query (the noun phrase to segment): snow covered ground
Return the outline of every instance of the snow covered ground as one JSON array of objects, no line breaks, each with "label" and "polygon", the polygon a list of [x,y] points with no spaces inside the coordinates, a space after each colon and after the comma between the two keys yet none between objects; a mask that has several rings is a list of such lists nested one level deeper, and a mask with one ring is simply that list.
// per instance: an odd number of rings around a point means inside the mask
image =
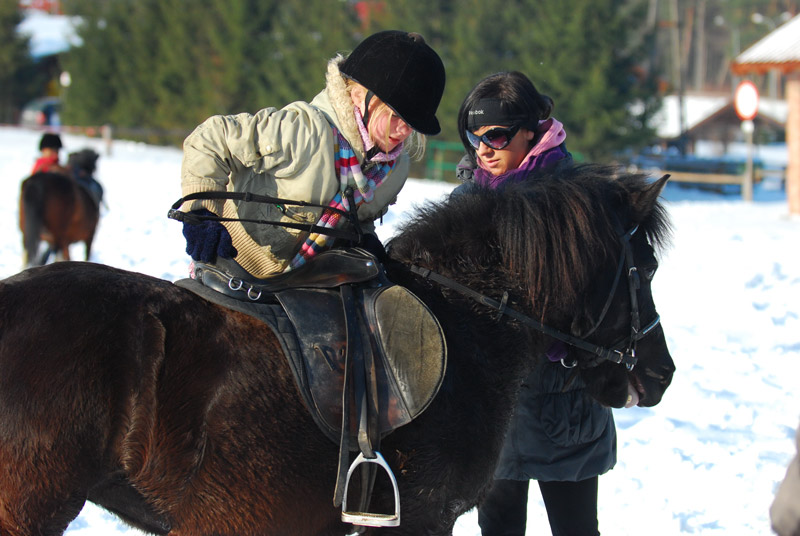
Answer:
[{"label": "snow covered ground", "polygon": [[[663,259],[653,289],[677,371],[672,385],[659,407],[614,410],[618,428],[619,456],[618,466],[600,479],[599,520],[602,534],[622,536],[690,534],[751,536],[770,534],[768,511],[775,490],[794,451],[794,431],[800,420],[800,265],[800,219],[788,217],[785,196],[773,183],[756,187],[755,202],[744,204],[736,194],[720,195],[668,185],[664,198],[675,223],[674,246]],[[65,153],[93,146],[101,155],[97,176],[105,187],[108,209],[104,211],[91,260],[171,280],[186,277],[188,261],[179,223],[165,218],[170,205],[179,197],[180,150],[119,141],[108,156],[100,140],[64,134]],[[0,127],[0,279],[21,270],[21,237],[17,225],[19,183],[33,166],[40,133]],[[390,237],[397,222],[415,205],[447,193],[454,185],[411,179],[378,231],[384,240]],[[68,536],[139,535],[99,508],[88,505],[67,531]],[[550,534],[544,507],[534,484],[529,501],[529,534]],[[458,520],[455,536],[479,536],[475,511]],[[72,247],[73,258],[83,259],[82,245]]]}]

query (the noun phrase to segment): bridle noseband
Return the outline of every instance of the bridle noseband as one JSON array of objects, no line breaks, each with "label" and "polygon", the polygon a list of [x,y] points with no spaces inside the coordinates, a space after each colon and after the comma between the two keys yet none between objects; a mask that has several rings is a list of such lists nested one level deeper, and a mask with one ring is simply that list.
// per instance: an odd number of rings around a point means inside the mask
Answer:
[{"label": "bridle noseband", "polygon": [[[638,342],[660,324],[660,316],[656,315],[655,319],[642,329],[640,324],[639,293],[641,286],[638,270],[634,263],[631,239],[638,229],[637,225],[628,231],[620,234],[619,239],[622,247],[614,281],[599,318],[588,332],[580,337],[565,333],[544,324],[507,306],[508,292],[504,292],[502,300],[498,301],[477,292],[449,278],[425,268],[414,265],[409,267],[412,272],[456,291],[484,305],[499,310],[500,316],[506,315],[547,335],[595,355],[595,358],[581,365],[588,368],[596,366],[606,360],[618,364],[624,364],[629,371],[633,370],[638,360],[635,349]],[[611,305],[623,272],[627,274],[627,278],[631,305],[631,327],[630,334],[617,343],[608,348],[594,344],[586,340],[602,323]]]}]

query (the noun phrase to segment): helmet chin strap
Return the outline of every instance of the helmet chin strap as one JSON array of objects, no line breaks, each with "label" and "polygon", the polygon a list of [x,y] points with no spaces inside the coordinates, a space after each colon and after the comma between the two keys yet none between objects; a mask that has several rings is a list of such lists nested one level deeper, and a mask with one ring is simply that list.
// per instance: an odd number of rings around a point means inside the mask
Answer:
[{"label": "helmet chin strap", "polygon": [[365,161],[371,161],[372,158],[378,154],[382,152],[383,152],[380,147],[376,144],[370,149],[366,152],[365,157]]},{"label": "helmet chin strap", "polygon": [[369,120],[370,112],[369,105],[372,99],[375,95],[372,90],[367,90],[364,103],[364,112],[362,116],[363,120],[364,126],[368,131],[369,128]]},{"label": "helmet chin strap", "polygon": [[[372,99],[375,95],[373,91],[368,89],[365,97],[364,108],[364,112],[362,116],[363,124],[369,133],[369,124],[370,110],[369,106]],[[372,148],[368,150],[365,156],[365,160],[369,161],[378,153],[382,152],[378,145],[376,143]]]}]

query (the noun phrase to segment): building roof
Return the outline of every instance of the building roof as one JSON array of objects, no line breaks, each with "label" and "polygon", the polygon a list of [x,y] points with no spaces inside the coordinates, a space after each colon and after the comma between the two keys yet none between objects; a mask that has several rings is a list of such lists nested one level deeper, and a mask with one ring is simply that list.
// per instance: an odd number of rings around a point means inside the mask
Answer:
[{"label": "building roof", "polygon": [[[733,95],[684,95],[683,100],[683,105],[685,128],[687,132],[727,108],[733,109]],[[679,97],[675,95],[671,95],[663,97],[661,110],[654,116],[650,125],[655,128],[659,138],[666,139],[676,138],[681,134]],[[788,106],[786,101],[766,98],[759,98],[758,115],[763,118],[768,118],[772,123],[785,124],[788,116]]]},{"label": "building roof", "polygon": [[72,46],[79,46],[82,42],[75,30],[75,23],[80,22],[78,18],[61,15],[51,15],[35,9],[24,10],[24,18],[17,28],[17,32],[30,37],[30,53],[33,58],[38,59],[67,51]]},{"label": "building roof", "polygon": [[731,67],[733,74],[740,75],[753,73],[762,74],[773,69],[778,69],[784,72],[800,71],[800,16],[799,14],[768,34],[736,57]]}]

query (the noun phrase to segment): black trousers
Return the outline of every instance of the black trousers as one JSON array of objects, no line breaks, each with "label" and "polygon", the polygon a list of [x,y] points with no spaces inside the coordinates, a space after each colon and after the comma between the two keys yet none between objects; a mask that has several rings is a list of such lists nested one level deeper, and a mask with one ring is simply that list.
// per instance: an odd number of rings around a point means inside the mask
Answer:
[{"label": "black trousers", "polygon": [[[578,482],[538,482],[546,509],[553,536],[599,536],[597,514],[598,476]],[[484,500],[478,507],[478,520],[482,536],[525,536],[526,526],[528,490],[530,481],[494,480],[491,488]]]}]

